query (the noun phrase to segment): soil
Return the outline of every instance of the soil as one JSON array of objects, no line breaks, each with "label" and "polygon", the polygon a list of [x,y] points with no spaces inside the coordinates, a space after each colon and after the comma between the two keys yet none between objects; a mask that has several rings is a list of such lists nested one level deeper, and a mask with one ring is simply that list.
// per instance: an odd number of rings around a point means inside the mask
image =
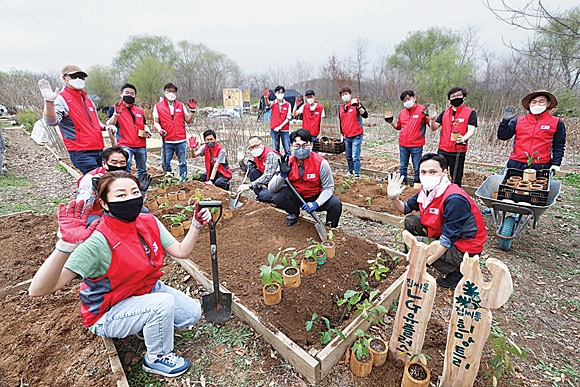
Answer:
[{"label": "soil", "polygon": [[415,380],[422,381],[426,379],[427,378],[427,374],[423,367],[421,365],[417,364],[411,364],[408,368],[409,375],[415,379]]},{"label": "soil", "polygon": [[[514,283],[514,293],[505,306],[493,312],[493,325],[527,352],[527,360],[511,357],[516,365],[515,372],[502,375],[498,385],[523,386],[579,386],[580,300],[576,290],[580,284],[578,189],[565,185],[556,205],[544,214],[537,229],[528,225],[514,241],[510,251],[500,251],[491,218],[485,217],[489,235],[482,258],[500,258],[509,267]],[[112,386],[111,373],[101,339],[92,335],[83,327],[78,310],[78,284],[73,284],[51,296],[32,300],[24,292],[3,296],[0,317],[0,342],[6,353],[0,361],[0,386],[79,386]],[[217,240],[221,280],[228,289],[234,286],[226,274],[229,270],[238,270],[236,278],[247,278],[251,293],[261,294],[258,265],[264,263],[268,252],[277,253],[277,246],[305,247],[307,236],[316,237],[312,223],[302,218],[292,229],[283,227],[284,215],[267,206],[254,207],[258,204],[245,197],[243,207],[235,211],[232,220],[220,220],[217,226]],[[54,215],[25,214],[20,221],[16,215],[0,219],[0,274],[3,288],[29,279],[52,250],[55,240],[56,221]],[[23,187],[18,195],[11,192],[10,200],[15,203],[54,196],[70,198],[76,181],[56,169],[53,157],[45,148],[37,146],[18,130],[4,130],[8,173],[26,178],[34,183]],[[306,386],[297,373],[258,336],[254,335],[247,344],[256,358],[246,359],[247,371],[239,378],[253,378],[255,386],[265,380],[279,386]],[[452,298],[448,291],[438,288],[431,318],[428,324],[423,353],[430,355],[431,383],[435,384],[442,369]],[[399,385],[403,371],[402,365],[388,359],[383,366],[374,368],[369,378],[354,378],[348,365],[342,362],[334,366],[320,387]],[[358,219],[345,211],[334,240],[345,245],[349,234],[391,246],[395,243],[392,227]],[[227,374],[228,368],[222,361],[234,352],[226,347],[213,345],[201,329],[183,354],[197,364],[204,353],[215,353],[221,360],[207,365],[204,372],[215,377]],[[238,267],[224,269],[226,243],[259,246],[261,239],[273,240],[274,249],[255,249],[254,256],[236,256],[239,263],[247,259],[255,260],[250,271],[242,273]],[[199,286],[174,262],[168,261],[164,269],[166,282],[185,285],[194,297],[199,297]],[[304,277],[300,290],[306,289],[339,263],[350,261],[354,255],[339,247],[338,256],[328,261],[316,275]],[[488,386],[492,351],[488,341],[484,349],[476,386]],[[206,230],[195,249],[197,261],[209,272],[209,243]],[[391,311],[383,324],[372,327],[369,333],[389,339],[394,315]],[[294,289],[284,289],[282,304],[273,308],[261,307],[271,315],[292,298]],[[264,223],[268,230],[260,234],[251,231],[256,218]],[[303,305],[316,304],[320,297],[313,292]],[[224,327],[244,326],[236,318],[232,318]],[[159,377],[163,386],[176,385]],[[237,224],[238,230],[229,227],[228,223]],[[369,161],[366,166],[363,155],[363,167],[373,167]],[[481,162],[498,163],[493,158]],[[143,347],[136,351],[138,361]],[[2,195],[0,207],[7,201]],[[345,155],[338,155],[343,164]],[[252,207],[256,217],[250,215]]]}]

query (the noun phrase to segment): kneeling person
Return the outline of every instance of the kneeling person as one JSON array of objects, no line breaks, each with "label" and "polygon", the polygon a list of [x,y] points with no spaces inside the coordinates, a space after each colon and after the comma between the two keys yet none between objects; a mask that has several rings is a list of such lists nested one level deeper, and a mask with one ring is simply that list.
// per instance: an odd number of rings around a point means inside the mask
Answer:
[{"label": "kneeling person", "polygon": [[272,194],[266,187],[276,172],[280,161],[280,153],[269,147],[264,145],[262,138],[258,136],[251,136],[248,141],[248,147],[254,159],[244,162],[244,155],[243,150],[238,156],[238,161],[242,170],[248,174],[251,184],[243,184],[238,187],[238,193],[250,189],[256,194],[257,200],[268,203],[274,203]]},{"label": "kneeling person", "polygon": [[[291,226],[297,223],[300,207],[310,213],[314,211],[327,211],[326,225],[337,228],[342,211],[342,202],[333,194],[334,188],[334,183],[329,163],[321,156],[312,152],[311,134],[308,130],[300,129],[290,133],[290,138],[293,155],[282,159],[280,165],[280,173],[272,178],[268,186],[269,191],[273,194],[274,204],[289,214],[286,220],[286,225]],[[307,202],[303,206],[301,201],[285,183],[286,178],[303,198]]]},{"label": "kneeling person", "polygon": [[482,216],[477,206],[468,194],[458,186],[450,182],[447,173],[447,162],[443,155],[430,153],[422,156],[419,164],[420,178],[422,187],[416,195],[404,202],[398,198],[405,187],[401,185],[403,177],[398,174],[389,175],[388,194],[395,208],[402,213],[407,214],[413,211],[419,211],[420,215],[408,215],[404,220],[405,229],[416,236],[440,240],[440,246],[434,254],[428,257],[427,264],[434,267],[447,276],[436,279],[439,285],[446,288],[454,288],[462,277],[460,267],[465,251],[471,256],[481,254],[487,234]]},{"label": "kneeling person", "polygon": [[232,172],[228,164],[226,151],[216,140],[216,132],[211,129],[204,131],[203,136],[205,144],[194,152],[194,158],[203,154],[205,158],[205,164],[206,172],[201,174],[199,180],[216,186],[225,190],[229,190],[229,184],[232,176]]}]

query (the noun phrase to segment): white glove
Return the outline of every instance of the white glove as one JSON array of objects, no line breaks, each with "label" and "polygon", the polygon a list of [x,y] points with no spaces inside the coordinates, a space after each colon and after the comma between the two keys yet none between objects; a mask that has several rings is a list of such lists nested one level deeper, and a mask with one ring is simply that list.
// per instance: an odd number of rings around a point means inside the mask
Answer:
[{"label": "white glove", "polygon": [[248,184],[241,184],[238,188],[238,193],[241,193],[242,192],[250,189],[250,185]]},{"label": "white glove", "polygon": [[117,131],[117,127],[114,125],[106,125],[105,128],[108,131],[112,131],[110,132],[114,135],[116,135]]},{"label": "white glove", "polygon": [[59,89],[58,87],[53,91],[51,88],[50,84],[47,80],[43,79],[38,80],[38,85],[43,98],[45,101],[54,102],[54,101],[57,97],[59,93]]},{"label": "white glove", "polygon": [[406,187],[402,183],[405,178],[398,173],[391,173],[388,177],[387,193],[390,200],[392,200],[400,196]]},{"label": "white glove", "polygon": [[242,163],[244,161],[245,157],[245,153],[243,149],[242,148],[238,148],[237,155],[237,159],[238,163]]},{"label": "white glove", "polygon": [[554,176],[559,172],[561,167],[557,165],[552,165],[549,169],[553,171]]}]

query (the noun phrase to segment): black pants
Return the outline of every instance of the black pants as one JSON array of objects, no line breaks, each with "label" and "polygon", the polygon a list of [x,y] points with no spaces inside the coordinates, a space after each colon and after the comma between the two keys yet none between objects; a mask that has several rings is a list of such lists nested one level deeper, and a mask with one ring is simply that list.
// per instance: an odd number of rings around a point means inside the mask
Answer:
[{"label": "black pants", "polygon": [[[258,187],[252,189],[256,195],[258,201],[269,203],[274,203],[273,196],[267,188],[262,185]],[[259,169],[255,168],[251,168],[248,174],[250,181],[252,182],[260,178],[263,174]]]},{"label": "black pants", "polygon": [[[459,251],[454,245],[446,251],[439,259],[432,263],[432,266],[442,273],[447,274],[459,269],[464,257],[464,252]],[[404,222],[404,227],[421,242],[426,243],[427,239],[426,227],[421,224],[419,215],[406,215]],[[431,238],[431,242],[438,239]]]},{"label": "black pants", "polygon": [[[285,211],[290,214],[299,215],[302,204],[300,200],[296,196],[288,186],[284,185],[281,189],[273,194],[274,204]],[[323,204],[317,211],[327,211],[327,217],[326,224],[334,228],[338,226],[339,221],[342,211],[342,203],[334,194],[330,199]],[[307,202],[312,202],[316,200],[319,195],[308,198],[303,198]]]},{"label": "black pants", "polygon": [[[220,173],[218,172],[216,175],[214,183],[215,186],[223,189],[224,190],[229,190],[229,185],[230,179],[225,177]],[[207,181],[207,174],[205,173],[201,173],[200,176],[199,180],[203,182]]]},{"label": "black pants", "polygon": [[[448,164],[449,170],[449,179],[456,184],[461,187],[463,174],[464,170],[465,156],[466,155],[464,151],[459,152],[459,158],[456,166],[457,152],[449,152],[438,150],[437,153],[444,156]],[[454,172],[455,174],[455,180],[453,181]],[[457,168],[457,171],[454,169]]]},{"label": "black pants", "polygon": [[507,164],[507,168],[514,168],[520,170],[528,169],[529,168],[537,170],[550,169],[551,165],[551,161],[550,163],[540,164],[532,164],[532,166],[528,166],[528,164],[526,163],[513,160],[510,159]]}]

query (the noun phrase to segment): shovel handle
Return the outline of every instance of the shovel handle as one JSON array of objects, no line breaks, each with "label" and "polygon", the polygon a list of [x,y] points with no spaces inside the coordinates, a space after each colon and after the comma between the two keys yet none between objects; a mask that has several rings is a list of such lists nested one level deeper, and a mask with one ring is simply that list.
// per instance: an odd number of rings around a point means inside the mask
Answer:
[{"label": "shovel handle", "polygon": [[[285,181],[286,183],[297,197],[300,201],[302,204],[306,204],[305,200],[302,197],[293,186],[288,179],[289,178],[285,178]],[[318,217],[314,212],[311,212],[310,215],[314,218],[317,223],[322,223]]]}]

